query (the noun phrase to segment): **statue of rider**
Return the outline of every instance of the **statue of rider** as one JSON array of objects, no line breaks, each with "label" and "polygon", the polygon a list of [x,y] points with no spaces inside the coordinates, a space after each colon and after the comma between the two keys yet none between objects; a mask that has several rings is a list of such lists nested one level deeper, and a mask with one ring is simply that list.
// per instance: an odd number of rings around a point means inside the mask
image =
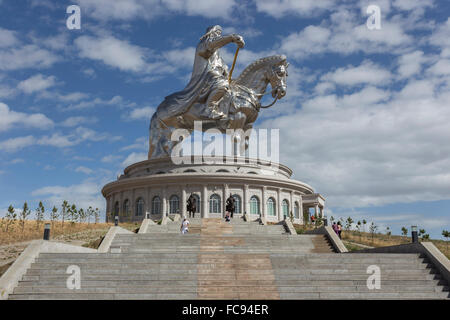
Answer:
[{"label": "statue of rider", "polygon": [[185,89],[167,96],[163,102],[161,103],[162,107],[158,107],[158,118],[163,119],[175,116],[181,116],[195,103],[201,103],[206,105],[203,115],[208,119],[217,120],[222,119],[225,115],[224,110],[220,110],[220,102],[226,93],[230,90],[228,80],[228,68],[219,53],[220,48],[232,42],[236,43],[240,48],[244,47],[245,43],[242,36],[234,34],[222,36],[222,28],[218,24],[207,28],[206,33],[201,37],[196,49],[194,64],[191,79]]}]

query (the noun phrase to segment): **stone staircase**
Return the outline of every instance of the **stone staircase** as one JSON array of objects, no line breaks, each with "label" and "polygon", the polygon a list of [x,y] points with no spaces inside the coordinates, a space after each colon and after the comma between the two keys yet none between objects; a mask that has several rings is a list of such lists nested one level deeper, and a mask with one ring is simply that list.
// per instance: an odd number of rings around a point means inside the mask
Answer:
[{"label": "stone staircase", "polygon": [[[449,297],[448,288],[427,260],[418,254],[378,254],[334,253],[328,240],[322,235],[287,235],[282,225],[260,225],[256,222],[245,222],[236,218],[228,224],[221,219],[190,219],[191,226],[188,234],[183,235],[179,232],[181,221],[161,226],[150,226],[145,234],[117,234],[111,246],[120,253],[41,253],[9,298],[14,299],[317,299],[445,299]],[[67,277],[66,270],[69,265],[78,265],[81,271],[81,290],[71,290],[66,287]],[[368,290],[366,283],[368,276],[367,267],[371,265],[377,265],[381,270],[381,290]]]}]

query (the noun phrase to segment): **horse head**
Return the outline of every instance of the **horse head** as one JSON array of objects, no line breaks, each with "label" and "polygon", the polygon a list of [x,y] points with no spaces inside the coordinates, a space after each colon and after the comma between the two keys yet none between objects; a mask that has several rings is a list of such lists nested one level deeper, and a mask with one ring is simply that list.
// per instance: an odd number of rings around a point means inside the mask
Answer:
[{"label": "horse head", "polygon": [[286,95],[287,83],[287,79],[288,73],[287,69],[289,65],[286,60],[286,56],[281,56],[281,61],[273,65],[270,69],[268,76],[268,78],[272,88],[272,97],[280,99]]}]

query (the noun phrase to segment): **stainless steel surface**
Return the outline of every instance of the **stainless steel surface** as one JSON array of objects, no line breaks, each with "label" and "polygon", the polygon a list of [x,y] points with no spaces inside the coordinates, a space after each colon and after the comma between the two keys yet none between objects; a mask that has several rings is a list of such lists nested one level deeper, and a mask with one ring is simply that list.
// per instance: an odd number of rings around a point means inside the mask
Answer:
[{"label": "stainless steel surface", "polygon": [[[191,79],[185,88],[166,97],[151,118],[150,128],[149,151],[148,158],[152,159],[170,156],[173,148],[180,141],[171,141],[172,133],[177,129],[186,129],[189,134],[194,130],[194,121],[202,121],[202,131],[214,128],[223,133],[228,129],[241,129],[245,131],[252,128],[261,107],[260,101],[270,82],[272,89],[271,94],[275,100],[283,98],[286,93],[286,81],[288,64],[284,55],[276,55],[259,59],[248,66],[237,79],[228,80],[228,68],[220,55],[219,49],[230,43],[236,43],[239,48],[243,48],[245,44],[242,36],[235,34],[222,36],[222,28],[218,25],[208,28],[197,46]],[[234,136],[241,143],[248,147],[248,139]]]}]

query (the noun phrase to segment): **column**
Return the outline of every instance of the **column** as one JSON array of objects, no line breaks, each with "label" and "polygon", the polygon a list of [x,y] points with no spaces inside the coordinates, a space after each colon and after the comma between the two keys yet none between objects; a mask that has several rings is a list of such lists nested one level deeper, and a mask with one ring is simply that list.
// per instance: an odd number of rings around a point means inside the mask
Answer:
[{"label": "column", "polygon": [[283,220],[282,203],[281,194],[281,190],[279,187],[277,190],[277,211],[278,221],[282,221]]},{"label": "column", "polygon": [[186,186],[183,185],[181,188],[182,188],[181,193],[182,197],[181,198],[181,205],[180,203],[181,208],[180,212],[182,217],[185,218],[186,216],[187,211],[186,208],[186,200],[187,202],[186,195]]},{"label": "column", "polygon": [[266,201],[266,193],[267,187],[263,185],[262,192],[261,215],[262,217],[266,217],[267,216]]},{"label": "column", "polygon": [[130,221],[133,221],[136,213],[136,206],[135,191],[133,188],[132,191],[131,199],[129,200],[131,205],[130,207],[131,207]]},{"label": "column", "polygon": [[146,210],[145,211],[145,218],[147,218],[147,213],[151,213],[151,188],[149,187],[147,187],[147,199],[145,203]]},{"label": "column", "polygon": [[293,199],[293,193],[291,189],[290,194],[290,198],[289,202],[290,201],[288,214],[290,215],[291,211],[292,213],[292,214],[295,220],[294,204]]},{"label": "column", "polygon": [[123,222],[121,220],[121,216],[124,216],[123,207],[123,200],[124,202],[123,195],[123,190],[120,194],[119,211],[119,222]]},{"label": "column", "polygon": [[228,184],[224,184],[223,187],[223,195],[222,204],[223,202],[222,212],[225,213],[226,207],[226,201],[230,194],[229,189],[229,188]]},{"label": "column", "polygon": [[167,189],[165,186],[162,191],[162,215],[163,217],[168,215],[167,197]]},{"label": "column", "polygon": [[249,187],[246,183],[246,185],[244,185],[244,194],[243,213],[245,213],[250,214],[249,203],[250,199],[249,198]]},{"label": "column", "polygon": [[208,186],[204,185],[202,190],[201,203],[201,216],[205,218],[207,218],[209,217],[208,206],[208,201],[209,199],[207,197],[207,187]]},{"label": "column", "polygon": [[314,206],[315,212],[315,216],[319,217],[319,209],[318,204],[315,204],[315,208]]}]

